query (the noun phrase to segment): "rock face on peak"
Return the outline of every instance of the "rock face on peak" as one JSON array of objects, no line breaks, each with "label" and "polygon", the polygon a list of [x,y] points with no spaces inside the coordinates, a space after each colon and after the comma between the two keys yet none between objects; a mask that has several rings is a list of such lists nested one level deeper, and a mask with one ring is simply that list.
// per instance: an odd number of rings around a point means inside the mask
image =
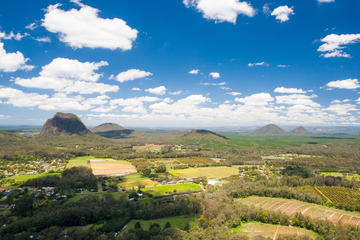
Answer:
[{"label": "rock face on peak", "polygon": [[270,124],[258,129],[251,133],[252,136],[285,136],[289,134],[284,130],[278,126],[274,124]]},{"label": "rock face on peak", "polygon": [[59,113],[61,112],[54,114],[56,115],[52,118],[47,120],[42,129],[40,133],[41,136],[61,133],[72,134],[82,135],[88,133],[89,131],[87,128],[76,115],[69,113]]},{"label": "rock face on peak", "polygon": [[124,130],[125,128],[115,123],[106,123],[102,124],[90,130],[94,133],[97,133],[113,131]]},{"label": "rock face on peak", "polygon": [[314,134],[310,132],[303,127],[298,127],[294,129],[290,132],[292,134],[290,135],[299,136],[309,136]]}]

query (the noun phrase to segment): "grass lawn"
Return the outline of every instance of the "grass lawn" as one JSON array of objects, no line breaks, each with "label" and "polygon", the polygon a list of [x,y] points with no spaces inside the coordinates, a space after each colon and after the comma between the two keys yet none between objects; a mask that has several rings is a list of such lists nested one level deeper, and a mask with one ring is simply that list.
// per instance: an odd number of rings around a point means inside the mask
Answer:
[{"label": "grass lawn", "polygon": [[169,194],[182,193],[189,192],[202,191],[202,190],[201,186],[196,184],[191,183],[187,183],[185,184],[166,185],[162,186],[150,187],[142,189],[142,191],[153,195],[154,196],[171,195]]},{"label": "grass lawn", "polygon": [[170,174],[184,178],[191,178],[195,177],[195,178],[199,177],[216,178],[223,178],[239,174],[239,171],[237,167],[231,167],[222,166],[218,167],[211,167],[193,168],[174,170],[170,170],[168,171]]},{"label": "grass lawn", "polygon": [[39,178],[48,176],[59,175],[60,177],[61,173],[42,173],[40,174],[22,175],[13,176],[5,179],[9,181],[5,184],[6,187],[14,185],[18,185],[22,184],[31,179]]},{"label": "grass lawn", "polygon": [[73,202],[75,202],[84,197],[92,195],[98,195],[98,196],[107,194],[111,194],[114,198],[115,200],[119,200],[121,195],[124,193],[122,192],[108,192],[110,193],[102,192],[88,192],[90,193],[81,194],[77,194],[73,197],[67,200],[65,203],[66,204]]},{"label": "grass lawn", "polygon": [[300,236],[305,236],[311,239],[315,239],[319,236],[316,233],[305,229],[294,227],[283,226],[277,225],[267,224],[255,222],[250,222],[241,225],[233,230],[238,231],[244,235],[252,239],[258,236],[261,236],[267,239],[276,239],[277,236],[285,235]]},{"label": "grass lawn", "polygon": [[134,174],[123,177],[124,181],[124,182],[118,184],[118,187],[121,188],[130,188],[134,187],[135,188],[139,186],[139,185],[150,186],[155,186],[159,184],[159,183],[148,178],[142,176],[141,174],[137,173],[138,174]]},{"label": "grass lawn", "polygon": [[134,229],[136,222],[140,222],[142,229],[147,230],[149,229],[152,224],[156,223],[160,225],[162,229],[168,221],[170,223],[172,227],[176,227],[180,229],[184,230],[188,224],[190,228],[198,225],[198,218],[195,216],[177,216],[175,217],[170,217],[158,219],[150,220],[131,220],[128,224],[125,230]]},{"label": "grass lawn", "polygon": [[83,166],[90,167],[90,164],[88,162],[89,159],[93,159],[96,157],[90,156],[80,156],[82,157],[77,157],[69,160],[69,161],[66,166],[66,168],[69,168],[77,166]]}]

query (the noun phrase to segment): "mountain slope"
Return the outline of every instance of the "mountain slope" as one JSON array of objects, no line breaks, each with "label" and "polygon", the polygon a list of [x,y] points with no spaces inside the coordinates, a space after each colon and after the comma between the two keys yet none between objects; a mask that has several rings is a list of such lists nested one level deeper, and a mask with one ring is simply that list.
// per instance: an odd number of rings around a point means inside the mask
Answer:
[{"label": "mountain slope", "polygon": [[90,130],[94,133],[104,132],[113,131],[124,130],[125,128],[115,123],[106,123],[102,124]]},{"label": "mountain slope", "polygon": [[90,132],[87,128],[77,116],[73,114],[69,113],[63,113],[57,112],[53,118],[47,120],[42,129],[40,133],[40,136],[51,135],[62,133],[71,134],[82,135]]},{"label": "mountain slope", "polygon": [[298,127],[294,129],[290,132],[291,135],[298,136],[309,136],[314,134],[312,133],[304,128],[305,127]]},{"label": "mountain slope", "polygon": [[269,124],[252,132],[250,135],[255,136],[284,136],[289,135],[288,132],[287,132],[278,126],[274,124]]},{"label": "mountain slope", "polygon": [[211,131],[202,129],[195,129],[190,132],[187,133],[181,138],[185,139],[198,140],[210,140],[219,141],[223,141],[227,139],[227,137],[221,135]]}]

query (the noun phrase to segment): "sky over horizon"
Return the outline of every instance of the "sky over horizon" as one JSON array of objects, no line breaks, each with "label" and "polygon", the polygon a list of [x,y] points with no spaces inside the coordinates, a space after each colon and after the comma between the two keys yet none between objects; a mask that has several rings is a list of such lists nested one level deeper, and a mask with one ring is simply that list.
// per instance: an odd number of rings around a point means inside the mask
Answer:
[{"label": "sky over horizon", "polygon": [[114,122],[125,126],[144,127],[205,127],[228,126],[258,126],[267,124],[317,126],[360,125],[360,0],[312,0],[304,1],[284,0],[280,1],[202,0],[109,0],[105,1],[85,0],[54,0],[42,1],[2,0],[0,6],[0,125],[40,125],[57,112],[69,112],[77,114],[86,124],[92,126],[106,122]]}]

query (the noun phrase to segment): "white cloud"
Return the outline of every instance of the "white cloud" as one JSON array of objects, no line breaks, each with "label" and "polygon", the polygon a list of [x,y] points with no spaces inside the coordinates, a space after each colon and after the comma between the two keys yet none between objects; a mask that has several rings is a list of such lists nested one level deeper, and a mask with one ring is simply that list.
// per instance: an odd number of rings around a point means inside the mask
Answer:
[{"label": "white cloud", "polygon": [[356,89],[360,87],[360,85],[358,79],[344,79],[346,80],[342,80],[332,81],[326,84],[327,87],[332,88],[349,89]]},{"label": "white cloud", "polygon": [[176,96],[177,95],[181,95],[182,93],[182,91],[181,90],[177,91],[171,92],[168,94]]},{"label": "white cloud", "polygon": [[335,2],[335,0],[316,0],[320,3],[326,3]]},{"label": "white cloud", "polygon": [[145,92],[147,92],[157,95],[165,95],[166,93],[166,87],[164,86],[158,86],[160,87],[152,88],[145,89]]},{"label": "white cloud", "polygon": [[0,42],[0,71],[7,72],[14,72],[21,69],[22,70],[29,71],[31,70],[35,67],[31,65],[27,65],[26,63],[29,59],[24,57],[24,55],[20,52],[19,51],[11,53],[7,53],[5,49],[4,48],[4,43]]},{"label": "white cloud", "polygon": [[273,92],[278,93],[285,93],[298,94],[302,94],[307,92],[302,89],[292,88],[279,87],[273,90],[275,91]]},{"label": "white cloud", "polygon": [[208,74],[210,75],[209,76],[213,78],[213,79],[217,79],[220,78],[220,73],[216,72],[212,72]]},{"label": "white cloud", "polygon": [[138,113],[142,113],[143,114],[147,112],[146,107],[145,109],[144,103],[149,103],[159,101],[160,99],[156,97],[152,97],[144,96],[142,97],[138,97],[123,99],[123,98],[111,100],[110,102],[110,106],[115,107],[115,106],[119,106],[123,107],[122,110],[124,112]]},{"label": "white cloud", "polygon": [[139,79],[151,76],[154,75],[150,72],[148,72],[137,69],[129,69],[129,70],[119,73],[114,79],[118,81],[119,82],[124,83],[122,82],[132,81],[136,79]]},{"label": "white cloud", "polygon": [[138,31],[129,27],[125,21],[119,18],[105,19],[98,16],[99,10],[83,4],[78,1],[79,9],[71,9],[67,11],[60,9],[61,4],[50,5],[46,10],[46,13],[41,25],[51,32],[59,34],[59,39],[74,48],[81,48],[85,47],[92,48],[105,48],[113,50],[117,49],[128,50],[132,49],[133,41],[135,41],[137,37]]},{"label": "white cloud", "polygon": [[[229,87],[224,86],[220,87],[220,89],[228,91],[233,90]],[[226,82],[225,83],[226,85]]]},{"label": "white cloud", "polygon": [[275,18],[281,22],[285,22],[289,20],[289,16],[295,14],[293,8],[289,8],[289,7],[285,5],[286,6],[280,6],[273,10],[271,14],[271,16],[275,16]]},{"label": "white cloud", "polygon": [[134,91],[141,91],[141,89],[136,87],[135,87],[130,90]]},{"label": "white cloud", "polygon": [[278,64],[277,67],[280,68],[288,68],[289,66],[290,65]]},{"label": "white cloud", "polygon": [[37,28],[38,26],[37,27],[36,23],[32,23],[28,24],[25,28],[31,30],[33,30]]},{"label": "white cloud", "polygon": [[358,111],[358,110],[355,105],[351,104],[332,104],[326,109],[325,110],[334,112],[340,115],[346,115],[350,113],[352,111]]},{"label": "white cloud", "polygon": [[264,66],[268,67],[269,65],[269,64],[263,61],[263,62],[248,63],[248,67],[260,66]]},{"label": "white cloud", "polygon": [[198,69],[194,69],[190,71],[187,73],[195,75],[199,74],[200,70]]},{"label": "white cloud", "polygon": [[198,11],[202,13],[204,18],[208,19],[215,20],[215,22],[229,22],[235,24],[238,16],[240,14],[252,17],[254,16],[256,12],[254,8],[250,4],[246,2],[241,2],[238,0],[220,0],[222,1],[216,0],[182,0],[186,7],[195,7]]},{"label": "white cloud", "polygon": [[312,100],[312,99],[317,97],[316,95],[312,95],[310,96],[302,94],[290,94],[292,95],[288,95],[276,96],[276,103],[278,104],[293,105],[297,105],[315,107],[320,107],[320,104],[317,103]]},{"label": "white cloud", "polygon": [[225,94],[233,96],[238,96],[242,94],[240,92],[236,92],[232,91],[234,92],[228,92]]},{"label": "white cloud", "polygon": [[50,43],[51,41],[52,40],[48,37],[37,37],[39,38],[34,38],[36,41],[41,42],[46,42]]},{"label": "white cloud", "polygon": [[2,39],[6,40],[10,40],[12,39],[20,41],[23,38],[27,36],[28,36],[30,35],[26,33],[24,34],[19,33],[15,34],[12,31],[8,34],[7,34],[4,32],[0,32],[0,40]]},{"label": "white cloud", "polygon": [[245,105],[254,106],[263,106],[267,105],[271,102],[275,100],[274,99],[269,93],[258,93],[242,98],[235,98],[235,101],[240,103],[244,103]]},{"label": "white cloud", "polygon": [[347,46],[345,45],[347,45],[356,43],[360,41],[360,34],[343,34],[339,35],[335,34],[331,34],[321,39],[321,42],[325,42],[316,50],[323,53],[320,55],[326,58],[339,57],[351,58],[351,55],[342,50]]},{"label": "white cloud", "polygon": [[33,107],[37,106],[42,103],[47,99],[48,99],[48,95],[43,95],[35,93],[25,93],[19,90],[13,88],[0,86],[0,98],[3,99],[7,99],[6,103],[4,104],[9,104],[14,106],[17,107]]},{"label": "white cloud", "polygon": [[220,82],[218,83],[201,83],[201,85],[208,86],[221,86],[226,85],[226,82]]},{"label": "white cloud", "polygon": [[94,72],[100,68],[100,67],[109,65],[106,61],[96,62],[81,62],[75,59],[59,58],[55,58],[47,65],[43,66],[41,71],[38,77],[28,78],[29,79],[17,78],[15,79],[15,83],[24,87],[44,89],[51,89],[57,92],[70,93],[90,94],[97,93],[115,92],[119,90],[119,87],[115,85],[110,85],[102,83],[97,83],[102,74]]}]

